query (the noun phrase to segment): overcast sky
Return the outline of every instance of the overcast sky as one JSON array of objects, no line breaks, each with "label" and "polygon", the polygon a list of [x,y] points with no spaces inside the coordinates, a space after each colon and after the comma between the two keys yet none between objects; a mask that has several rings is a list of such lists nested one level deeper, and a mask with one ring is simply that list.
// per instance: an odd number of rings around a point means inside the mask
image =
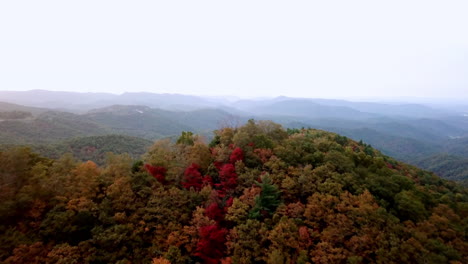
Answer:
[{"label": "overcast sky", "polygon": [[63,1],[38,1],[0,0],[0,90],[20,90],[41,89],[71,91],[92,91],[120,93],[127,91],[143,91],[209,95],[264,96],[341,97],[367,97],[406,96],[467,98],[468,92],[468,1],[427,1],[348,1],[240,1],[115,1]]}]

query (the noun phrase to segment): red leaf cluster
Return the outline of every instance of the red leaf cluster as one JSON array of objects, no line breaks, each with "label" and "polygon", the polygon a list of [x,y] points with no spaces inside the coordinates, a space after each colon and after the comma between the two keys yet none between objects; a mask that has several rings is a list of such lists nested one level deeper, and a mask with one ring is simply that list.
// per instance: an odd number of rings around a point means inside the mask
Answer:
[{"label": "red leaf cluster", "polygon": [[147,171],[155,178],[161,183],[164,184],[166,183],[165,174],[166,176],[167,169],[161,166],[153,166],[149,164],[145,164],[144,166]]},{"label": "red leaf cluster", "polygon": [[219,161],[214,161],[213,163],[217,170],[220,170],[223,165],[223,162]]},{"label": "red leaf cluster", "polygon": [[230,163],[236,163],[238,161],[242,161],[244,159],[244,155],[242,149],[238,147],[236,147],[232,152],[229,159]]},{"label": "red leaf cluster", "polygon": [[216,202],[212,202],[205,210],[205,215],[209,218],[219,223],[224,220],[224,209],[221,209],[217,203]]},{"label": "red leaf cluster", "polygon": [[211,176],[207,175],[205,176],[204,176],[202,180],[203,184],[203,186],[209,186],[207,185],[213,186],[214,182],[213,184],[213,180]]},{"label": "red leaf cluster", "polygon": [[204,260],[204,263],[213,264],[218,264],[223,256],[225,249],[226,236],[228,232],[227,229],[219,227],[216,223],[216,225],[211,225],[200,227],[199,232],[200,239],[197,244],[197,247],[195,255],[199,257]]},{"label": "red leaf cluster", "polygon": [[226,212],[228,208],[232,206],[233,202],[233,197],[229,197],[226,201],[225,203],[225,207],[224,208]]},{"label": "red leaf cluster", "polygon": [[[218,184],[218,187],[223,191],[219,193],[224,193],[228,190],[233,189],[237,186],[237,176],[234,165],[227,163],[229,164],[223,164],[220,168],[219,172],[220,184]],[[219,195],[222,197],[224,196]]]},{"label": "red leaf cluster", "polygon": [[200,166],[194,163],[186,169],[184,173],[184,178],[185,176],[184,182],[181,184],[185,187],[183,188],[189,189],[192,187],[197,191],[201,190],[203,186],[204,179],[201,173],[199,172]]}]

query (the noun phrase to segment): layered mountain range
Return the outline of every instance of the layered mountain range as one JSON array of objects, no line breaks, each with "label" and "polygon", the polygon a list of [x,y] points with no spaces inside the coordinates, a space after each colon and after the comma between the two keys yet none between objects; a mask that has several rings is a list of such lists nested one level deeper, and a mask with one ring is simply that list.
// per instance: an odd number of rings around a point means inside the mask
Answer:
[{"label": "layered mountain range", "polygon": [[[0,142],[3,146],[20,145],[29,145],[36,149],[42,149],[44,155],[57,155],[70,150],[71,140],[77,138],[85,142],[94,142],[87,137],[118,135],[152,141],[166,137],[174,138],[184,131],[190,131],[202,135],[209,140],[212,136],[212,130],[228,126],[238,126],[250,119],[275,121],[287,128],[316,128],[338,133],[358,141],[360,140],[395,158],[433,171],[444,177],[455,180],[468,179],[468,103],[447,103],[435,101],[416,102],[408,100],[380,102],[280,97],[257,99],[239,99],[227,97],[203,97],[187,95],[146,93],[126,93],[122,94],[57,92],[40,90],[22,92],[0,91],[0,112],[7,117],[0,120]],[[61,151],[51,151],[50,145],[61,145]],[[111,141],[115,143],[116,137],[109,137]],[[144,148],[136,153],[144,153]]]}]

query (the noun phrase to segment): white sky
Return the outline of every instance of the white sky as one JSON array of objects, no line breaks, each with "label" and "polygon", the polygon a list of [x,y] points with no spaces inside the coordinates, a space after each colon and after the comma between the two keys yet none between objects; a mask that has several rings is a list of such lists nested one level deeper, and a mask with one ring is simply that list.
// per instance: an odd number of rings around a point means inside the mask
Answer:
[{"label": "white sky", "polygon": [[468,1],[410,1],[271,1],[221,1],[155,1],[85,1],[45,1],[2,0],[0,4],[0,90],[20,90],[41,89],[71,91],[94,91],[120,93],[126,91],[143,91],[210,95],[325,97],[360,97],[409,96],[466,98],[468,93]]}]

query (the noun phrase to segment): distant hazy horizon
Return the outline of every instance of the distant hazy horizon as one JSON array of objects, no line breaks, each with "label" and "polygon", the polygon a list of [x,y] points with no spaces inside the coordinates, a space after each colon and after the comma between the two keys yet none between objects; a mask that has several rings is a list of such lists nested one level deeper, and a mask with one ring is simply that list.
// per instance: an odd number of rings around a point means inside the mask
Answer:
[{"label": "distant hazy horizon", "polygon": [[462,101],[468,98],[468,39],[466,32],[468,3],[464,1],[313,1],[239,1],[231,2],[209,1],[76,1],[0,1],[0,90],[20,91],[38,89],[57,91],[124,93],[135,92],[171,93],[210,96],[233,96],[241,98],[273,97],[277,96],[366,100],[413,98]]},{"label": "distant hazy horizon", "polygon": [[[307,96],[288,96],[284,95],[270,96],[245,96],[214,94],[199,94],[177,93],[178,92],[170,93],[161,93],[150,91],[128,91],[120,92],[78,91],[55,90],[37,89],[31,89],[29,90],[0,90],[0,93],[4,92],[31,92],[35,91],[56,92],[91,94],[103,94],[122,95],[126,93],[144,93],[163,94],[182,95],[195,96],[212,99],[221,98],[225,101],[229,101],[234,102],[240,100],[266,100],[283,97],[299,99],[314,99],[337,100],[341,100],[353,102],[365,102],[388,103],[409,103],[435,105],[452,105],[452,104],[468,106],[468,97],[459,96],[458,98],[422,97],[395,96],[393,97],[322,97]],[[2,95],[0,94],[0,102],[3,100]],[[3,101],[9,101],[8,99]]]}]

